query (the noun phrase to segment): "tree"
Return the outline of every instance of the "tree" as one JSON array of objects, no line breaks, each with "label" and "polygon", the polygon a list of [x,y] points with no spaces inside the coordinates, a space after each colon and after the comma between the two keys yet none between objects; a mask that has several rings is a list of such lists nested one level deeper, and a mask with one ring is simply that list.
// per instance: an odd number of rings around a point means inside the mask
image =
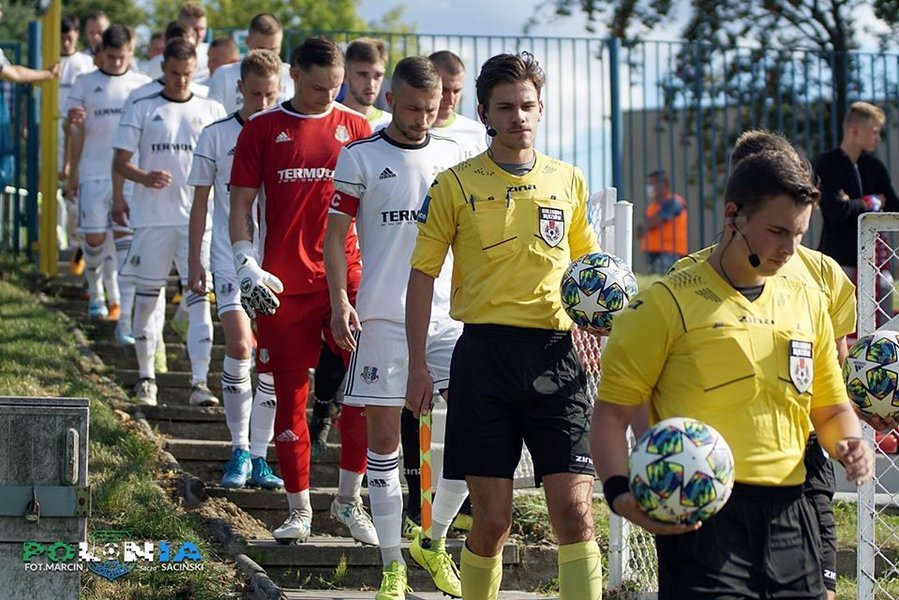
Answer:
[{"label": "tree", "polygon": [[[203,3],[207,11],[209,26],[215,28],[244,28],[255,15],[262,12],[269,12],[276,16],[288,30],[321,31],[356,31],[368,29],[372,24],[368,24],[357,15],[358,0],[332,0],[325,2],[318,0],[291,0],[275,3],[264,0],[213,0]],[[176,17],[179,7],[184,3],[180,0],[153,0],[153,23],[154,29],[162,30],[168,22]],[[402,27],[399,21],[402,15],[402,6],[385,12],[382,22],[386,19],[384,24],[394,27]]]},{"label": "tree", "polygon": [[[689,19],[681,34],[684,40],[708,43],[720,47],[731,47],[750,39],[756,47],[812,50],[833,58],[833,84],[838,114],[845,110],[850,68],[846,54],[858,48],[859,22],[860,9],[869,5],[869,0],[762,0],[743,2],[723,2],[717,0],[590,0],[546,0],[528,23],[534,24],[551,12],[556,18],[570,16],[579,10],[587,17],[587,30],[594,30],[596,22],[609,22],[608,32],[611,36],[633,39],[674,16],[674,11],[689,10]],[[874,0],[875,15],[885,25],[895,29],[899,24],[899,4],[894,0]]]}]

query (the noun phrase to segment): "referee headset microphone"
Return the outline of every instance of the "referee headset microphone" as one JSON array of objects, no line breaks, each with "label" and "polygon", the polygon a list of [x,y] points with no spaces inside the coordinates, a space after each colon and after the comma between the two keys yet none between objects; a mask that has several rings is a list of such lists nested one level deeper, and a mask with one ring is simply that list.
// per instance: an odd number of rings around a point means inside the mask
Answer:
[{"label": "referee headset microphone", "polygon": [[482,119],[484,124],[486,128],[486,135],[491,138],[495,137],[497,135],[497,131],[486,121],[486,109],[484,109]]},{"label": "referee headset microphone", "polygon": [[760,257],[752,249],[743,231],[736,223],[739,213],[729,217],[729,221],[734,227],[734,231],[733,235],[739,234],[750,253],[747,258],[750,265],[754,268],[758,268],[761,263]]}]

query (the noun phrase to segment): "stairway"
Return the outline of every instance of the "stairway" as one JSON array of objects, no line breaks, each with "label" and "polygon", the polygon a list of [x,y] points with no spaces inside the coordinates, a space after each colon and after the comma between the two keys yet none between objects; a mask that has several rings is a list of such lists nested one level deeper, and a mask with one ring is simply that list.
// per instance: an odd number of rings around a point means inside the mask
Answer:
[{"label": "stairway", "polygon": [[[279,545],[269,536],[248,540],[244,551],[282,590],[285,598],[372,598],[380,580],[380,559],[377,547],[365,546],[350,538],[347,529],[330,517],[329,506],[336,493],[338,473],[338,435],[332,427],[325,454],[313,460],[311,473],[313,516],[313,536],[303,545]],[[284,492],[247,488],[237,491],[220,487],[222,468],[232,452],[222,407],[193,407],[188,404],[190,389],[190,366],[184,342],[166,325],[165,338],[169,372],[157,375],[159,405],[155,407],[133,405],[128,412],[146,419],[183,470],[202,481],[209,496],[226,499],[271,530],[286,518],[287,504]],[[88,320],[82,279],[68,275],[67,263],[61,262],[58,277],[46,288],[52,306],[64,312],[76,321],[91,343],[94,351],[111,371],[107,374],[130,394],[139,375],[133,350],[119,347],[114,340],[114,322]],[[553,549],[526,547],[507,542],[503,552],[505,600],[547,597],[522,590],[533,590],[556,576],[556,555]],[[213,306],[214,340],[209,378],[210,389],[221,400],[220,371],[224,351],[222,330]],[[409,584],[420,594],[407,596],[410,600],[443,597],[435,589],[428,574],[416,566],[407,553]],[[449,539],[446,545],[458,564],[462,539]],[[279,474],[276,453],[271,445],[267,458],[274,471]],[[176,290],[176,277],[169,277],[166,297],[171,298]],[[169,303],[166,319],[171,318],[175,308]],[[346,591],[324,591],[335,586]],[[363,499],[367,506],[367,493],[364,489]]]}]

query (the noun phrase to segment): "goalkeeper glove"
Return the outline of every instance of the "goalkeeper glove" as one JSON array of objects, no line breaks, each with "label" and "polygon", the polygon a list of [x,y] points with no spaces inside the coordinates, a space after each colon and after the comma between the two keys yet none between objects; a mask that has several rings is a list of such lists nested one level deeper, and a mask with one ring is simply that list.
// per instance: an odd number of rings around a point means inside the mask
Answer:
[{"label": "goalkeeper glove", "polygon": [[872,211],[877,212],[881,211],[882,207],[882,202],[880,196],[876,195],[864,195],[862,199],[868,209]]},{"label": "goalkeeper glove", "polygon": [[259,265],[256,253],[251,242],[245,240],[232,243],[232,249],[241,295],[241,305],[252,320],[257,314],[268,315],[274,314],[280,303],[276,295],[283,292],[283,283],[275,276],[262,269]]}]

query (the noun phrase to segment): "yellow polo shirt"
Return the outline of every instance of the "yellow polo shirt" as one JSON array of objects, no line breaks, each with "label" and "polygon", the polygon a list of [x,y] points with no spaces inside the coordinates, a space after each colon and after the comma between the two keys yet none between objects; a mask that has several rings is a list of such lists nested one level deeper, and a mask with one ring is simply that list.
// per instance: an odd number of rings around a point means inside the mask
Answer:
[{"label": "yellow polo shirt", "polygon": [[737,482],[778,486],[802,484],[805,477],[803,458],[810,429],[809,409],[849,402],[836,356],[833,331],[822,295],[795,281],[780,276],[768,277],[760,297],[751,302],[725,282],[705,260],[671,274],[642,291],[615,320],[615,327],[603,356],[603,376],[598,394],[600,401],[633,406],[650,401],[653,422],[670,417],[691,417],[710,424],[722,434],[734,453]]},{"label": "yellow polo shirt", "polygon": [[534,167],[524,176],[514,176],[496,165],[485,152],[438,174],[418,214],[419,233],[411,261],[412,268],[437,278],[449,249],[454,252],[450,316],[466,323],[485,323],[567,331],[573,324],[561,305],[560,286],[562,277],[572,260],[599,249],[593,230],[587,221],[586,206],[588,194],[582,172],[572,165],[538,153]]},{"label": "yellow polo shirt", "polygon": [[[819,291],[825,296],[828,311],[836,339],[854,333],[856,328],[857,312],[855,287],[841,267],[830,257],[820,252],[799,245],[796,254],[778,271],[777,275],[797,280]],[[707,259],[716,246],[710,246],[679,259],[670,269],[669,273]]]}]

